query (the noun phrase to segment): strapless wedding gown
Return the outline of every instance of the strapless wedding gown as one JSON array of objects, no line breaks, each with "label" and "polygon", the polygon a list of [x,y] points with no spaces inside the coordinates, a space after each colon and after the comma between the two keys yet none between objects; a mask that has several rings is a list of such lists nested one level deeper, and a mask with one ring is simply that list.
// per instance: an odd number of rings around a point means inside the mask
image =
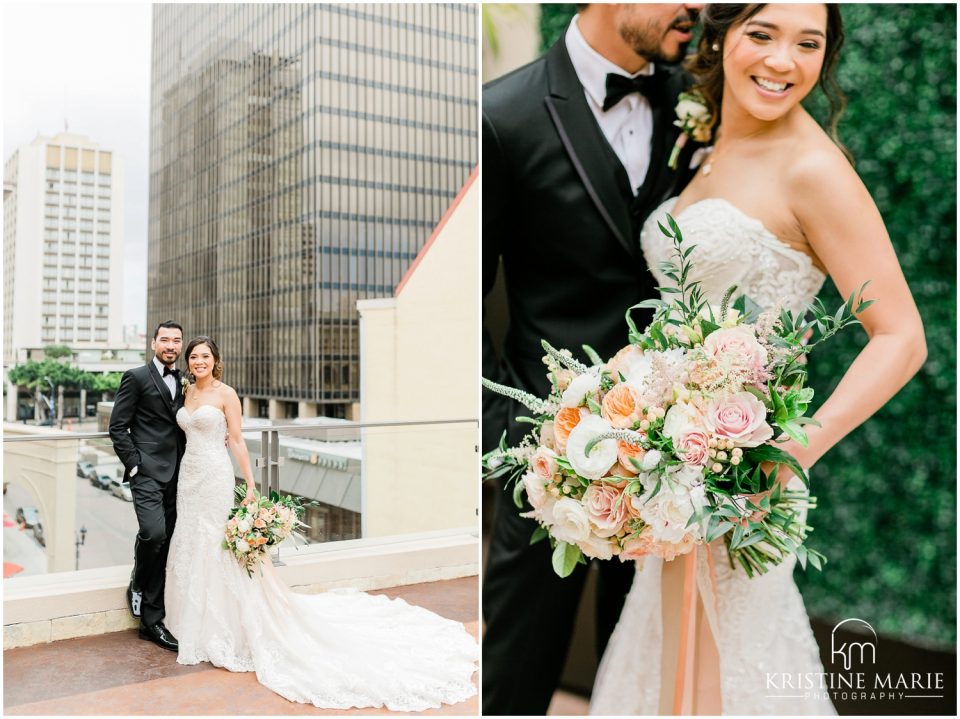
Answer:
[{"label": "strapless wedding gown", "polygon": [[218,408],[204,404],[192,414],[182,407],[176,417],[188,440],[181,464],[176,502],[177,520],[168,555],[165,592],[166,624],[179,641],[178,663],[191,665],[206,661],[232,671],[254,671],[261,683],[287,699],[330,709],[385,707],[394,711],[418,711],[464,701],[477,692],[471,679],[478,656],[478,645],[461,624],[402,601],[347,589],[310,595],[293,592],[280,580],[269,560],[251,577],[221,545],[227,515],[234,503],[234,473],[225,443],[226,419]]},{"label": "strapless wedding gown", "polygon": [[[719,655],[719,692],[723,715],[831,715],[836,713],[826,691],[819,689],[823,667],[803,602],[792,576],[796,559],[791,559],[751,580],[739,566],[732,570],[722,539],[709,546],[716,579],[717,651]],[[723,199],[706,199],[690,205],[674,218],[682,231],[685,246],[697,245],[690,258],[694,265],[691,279],[700,280],[705,299],[718,305],[731,285],[766,309],[779,305],[800,312],[815,296],[826,278],[805,254],[788,246],[765,229],[763,225]],[[661,707],[661,652],[665,642],[679,642],[676,636],[663,636],[661,593],[662,560],[647,556],[637,571],[619,621],[601,661],[591,699],[591,715],[657,715]],[[672,240],[663,235],[657,225],[677,202],[674,197],[658,207],[645,224],[640,238],[645,258],[660,286],[673,284],[657,269],[660,262],[674,259]],[[785,675],[795,687],[808,676],[817,689],[785,690]]]}]

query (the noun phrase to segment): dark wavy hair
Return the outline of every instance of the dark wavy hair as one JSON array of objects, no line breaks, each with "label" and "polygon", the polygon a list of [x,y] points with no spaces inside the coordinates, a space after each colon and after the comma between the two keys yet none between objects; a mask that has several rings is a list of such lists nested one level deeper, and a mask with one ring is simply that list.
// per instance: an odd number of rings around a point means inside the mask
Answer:
[{"label": "dark wavy hair", "polygon": [[[699,17],[703,28],[696,52],[688,61],[687,69],[698,79],[696,87],[703,95],[710,109],[714,126],[720,123],[721,101],[724,81],[723,66],[723,55],[726,36],[731,27],[745,22],[758,13],[767,4],[723,4],[713,3],[705,6]],[[840,119],[846,107],[846,99],[835,77],[835,71],[840,51],[844,42],[844,33],[840,5],[827,3],[827,23],[824,59],[818,83],[829,104],[829,111],[825,129],[830,137],[851,160],[850,155],[840,140],[837,130]]]},{"label": "dark wavy hair", "polygon": [[183,355],[186,361],[187,365],[186,375],[191,383],[195,382],[195,378],[189,368],[189,361],[190,353],[199,345],[205,344],[209,347],[214,359],[214,366],[212,372],[213,378],[221,381],[223,369],[223,363],[219,349],[213,339],[207,336],[199,336],[194,338],[189,342]]}]

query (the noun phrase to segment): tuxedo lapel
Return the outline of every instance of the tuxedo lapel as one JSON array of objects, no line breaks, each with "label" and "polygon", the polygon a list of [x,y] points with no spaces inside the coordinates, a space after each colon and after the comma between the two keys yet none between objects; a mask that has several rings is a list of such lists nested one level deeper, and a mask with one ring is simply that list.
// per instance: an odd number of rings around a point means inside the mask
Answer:
[{"label": "tuxedo lapel", "polygon": [[632,237],[629,209],[617,184],[616,165],[611,167],[606,142],[588,105],[562,37],[549,51],[546,58],[549,92],[544,101],[562,143],[588,195],[611,232],[632,257],[637,256],[637,244]]},{"label": "tuxedo lapel", "polygon": [[177,397],[176,392],[173,399],[170,395],[169,389],[164,382],[155,364],[152,361],[147,364],[150,376],[165,406],[175,419]]}]

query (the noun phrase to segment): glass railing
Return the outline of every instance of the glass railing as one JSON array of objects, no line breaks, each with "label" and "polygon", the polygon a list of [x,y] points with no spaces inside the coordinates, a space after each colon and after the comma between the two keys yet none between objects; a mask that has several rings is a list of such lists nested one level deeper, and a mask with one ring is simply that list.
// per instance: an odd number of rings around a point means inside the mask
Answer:
[{"label": "glass railing", "polygon": [[[478,525],[477,420],[446,420],[430,422],[353,423],[330,420],[287,423],[251,420],[244,423],[243,431],[259,491],[296,495],[308,502],[303,533],[306,544],[365,538],[382,538]],[[122,483],[123,469],[105,432],[63,432],[36,426],[5,424],[3,437],[4,575],[9,582],[23,576],[132,564],[137,525],[129,487]],[[305,542],[288,540],[274,556],[279,560]],[[234,459],[236,482],[243,482]]]}]

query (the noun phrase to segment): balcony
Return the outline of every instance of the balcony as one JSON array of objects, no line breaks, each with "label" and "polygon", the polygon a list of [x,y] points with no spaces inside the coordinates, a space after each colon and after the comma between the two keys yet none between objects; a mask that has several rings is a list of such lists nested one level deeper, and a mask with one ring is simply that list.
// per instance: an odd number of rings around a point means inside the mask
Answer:
[{"label": "balcony", "polygon": [[[137,524],[131,503],[108,489],[123,472],[105,433],[61,433],[42,427],[6,424],[4,430],[4,710],[12,714],[141,713],[146,703],[154,714],[242,714],[331,713],[288,702],[257,683],[252,674],[232,674],[207,664],[187,668],[176,664],[174,655],[136,637],[124,596],[132,565],[132,550]],[[345,587],[397,596],[461,622],[478,638],[478,546],[476,464],[476,421],[278,424],[252,421],[243,430],[261,489],[293,493],[317,502],[308,512],[307,544],[296,548],[288,541],[278,551],[278,575],[296,591],[310,593]],[[478,714],[477,697],[467,702],[428,713]]]}]

